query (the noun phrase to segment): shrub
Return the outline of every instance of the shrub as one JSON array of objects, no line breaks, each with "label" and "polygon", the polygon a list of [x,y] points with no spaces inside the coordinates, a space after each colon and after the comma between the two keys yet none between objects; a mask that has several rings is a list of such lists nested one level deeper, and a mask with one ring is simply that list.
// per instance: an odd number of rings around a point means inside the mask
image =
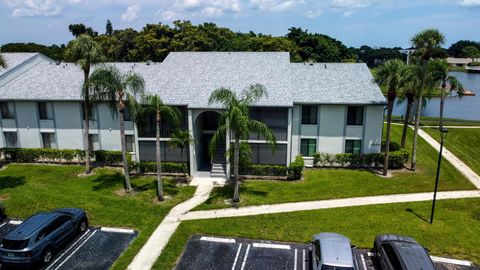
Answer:
[{"label": "shrub", "polygon": [[[119,151],[95,150],[94,153],[95,158],[96,162],[100,163],[105,166],[106,165],[119,165],[122,161],[122,153],[123,152]],[[130,162],[132,161],[131,154],[127,152],[127,161]]]},{"label": "shrub", "polygon": [[33,148],[4,148],[0,150],[7,158],[14,162],[30,163],[37,162],[54,161],[61,162],[65,161],[70,162],[76,158],[82,160],[82,156],[84,152],[82,150],[62,149],[55,149]]},{"label": "shrub", "polygon": [[286,166],[274,165],[261,165],[253,164],[249,166],[241,168],[239,173],[242,175],[246,175],[265,176],[285,176],[286,174],[287,167]]},{"label": "shrub", "polygon": [[334,154],[327,153],[325,156],[327,158],[325,158],[327,163],[328,163],[330,167],[333,167],[336,161],[336,158]]},{"label": "shrub", "polygon": [[390,152],[389,157],[389,169],[399,169],[403,168],[403,165],[408,161],[409,155],[408,151],[404,150],[406,149],[401,149],[401,150]]},{"label": "shrub", "polygon": [[[391,141],[390,144],[389,151],[391,152],[400,150],[401,148],[400,144],[394,141]],[[384,152],[385,150],[386,142],[384,141],[382,141],[381,147],[381,151]]]},{"label": "shrub", "polygon": [[[185,163],[175,162],[161,162],[161,169],[163,173],[183,173],[183,163],[185,165],[185,169],[188,173],[188,167]],[[155,162],[141,162],[137,164],[135,165],[137,165],[140,172],[141,173],[156,173],[157,171],[157,163]]]},{"label": "shrub", "polygon": [[287,178],[290,180],[297,180],[301,179],[303,170],[304,168],[304,161],[302,156],[298,155],[295,159],[287,168]]},{"label": "shrub", "polygon": [[349,154],[341,153],[340,154],[336,154],[335,157],[336,160],[338,164],[342,167],[344,167],[349,161]]}]

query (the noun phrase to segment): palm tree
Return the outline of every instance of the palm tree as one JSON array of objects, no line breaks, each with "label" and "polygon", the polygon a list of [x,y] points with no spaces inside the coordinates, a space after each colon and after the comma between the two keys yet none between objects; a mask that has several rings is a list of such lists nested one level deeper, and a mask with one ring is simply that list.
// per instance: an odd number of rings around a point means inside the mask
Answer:
[{"label": "palm tree", "polygon": [[179,111],[177,108],[164,104],[160,96],[156,95],[148,95],[143,98],[141,107],[142,113],[154,113],[156,121],[156,151],[157,173],[157,197],[159,201],[164,201],[163,187],[161,175],[160,134],[160,128],[162,117],[171,121],[169,122],[175,126],[179,124],[181,116]]},{"label": "palm tree", "polygon": [[411,170],[415,171],[416,167],[417,149],[418,139],[418,135],[421,113],[421,107],[423,103],[423,97],[428,78],[428,64],[431,59],[441,55],[442,51],[441,45],[445,43],[445,36],[436,29],[426,29],[415,35],[411,40],[412,44],[415,49],[414,55],[418,58],[417,60],[420,67],[419,71],[420,81],[417,96],[418,100],[416,109],[415,126],[414,131],[412,155]]},{"label": "palm tree", "polygon": [[88,174],[91,172],[89,146],[89,120],[94,103],[91,100],[91,92],[87,83],[90,75],[91,65],[104,61],[104,57],[102,54],[100,45],[93,40],[89,35],[81,35],[69,43],[65,53],[66,59],[76,62],[82,69],[84,77],[81,94],[84,102],[83,115],[84,113],[84,139],[85,161],[85,173]]},{"label": "palm tree", "polygon": [[266,138],[264,139],[271,144],[273,151],[275,148],[275,137],[272,131],[265,123],[251,119],[249,113],[249,107],[255,104],[263,97],[267,97],[267,93],[265,87],[259,84],[255,84],[243,90],[238,96],[233,90],[225,88],[220,88],[213,91],[209,99],[209,105],[218,104],[222,105],[225,110],[220,116],[219,125],[212,137],[209,147],[209,152],[212,157],[215,152],[216,146],[223,138],[224,140],[228,131],[232,135],[233,143],[228,142],[233,149],[234,177],[234,187],[233,202],[239,202],[239,163],[241,140],[248,140],[250,132],[257,132]]},{"label": "palm tree", "polygon": [[106,102],[110,107],[113,116],[118,115],[121,141],[121,147],[125,178],[124,188],[127,193],[133,191],[130,182],[128,162],[126,152],[124,114],[127,107],[134,118],[139,111],[139,105],[137,101],[137,96],[143,96],[145,85],[144,79],[139,75],[131,71],[127,73],[121,73],[119,69],[112,65],[100,65],[92,74],[89,80],[89,85],[93,92],[92,99],[96,102]]},{"label": "palm tree", "polygon": [[1,53],[0,54],[0,67],[3,68],[7,68],[7,64],[6,61]]},{"label": "palm tree", "polygon": [[387,61],[375,71],[375,80],[381,85],[386,86],[388,91],[387,98],[388,103],[387,106],[387,121],[386,138],[385,153],[383,173],[386,176],[388,173],[389,149],[390,144],[391,122],[392,115],[394,103],[397,95],[397,90],[399,89],[402,78],[401,78],[404,67],[405,69],[405,65],[402,60],[395,59],[393,60],[389,60]]},{"label": "palm tree", "polygon": [[179,148],[180,150],[180,159],[182,163],[182,168],[184,175],[185,179],[186,177],[186,167],[184,162],[183,161],[183,157],[184,149],[189,145],[194,143],[194,140],[191,134],[188,130],[183,130],[177,129],[179,130],[174,131],[171,137],[171,139],[169,143],[172,148]]},{"label": "palm tree", "polygon": [[400,96],[399,103],[406,99],[407,103],[405,114],[403,121],[403,126],[401,142],[401,147],[404,148],[406,147],[406,141],[408,125],[409,125],[412,113],[413,106],[419,85],[420,84],[419,79],[419,75],[418,66],[414,65],[407,65],[403,70],[401,77],[403,82],[400,85]]},{"label": "palm tree", "polygon": [[439,119],[439,130],[442,130],[443,126],[443,116],[444,110],[445,96],[453,92],[457,92],[458,95],[461,96],[464,94],[464,89],[462,83],[458,81],[456,77],[449,74],[450,68],[449,64],[444,60],[438,60],[431,62],[429,69],[433,80],[433,81],[437,82],[436,85],[440,84],[441,86],[440,104]]}]

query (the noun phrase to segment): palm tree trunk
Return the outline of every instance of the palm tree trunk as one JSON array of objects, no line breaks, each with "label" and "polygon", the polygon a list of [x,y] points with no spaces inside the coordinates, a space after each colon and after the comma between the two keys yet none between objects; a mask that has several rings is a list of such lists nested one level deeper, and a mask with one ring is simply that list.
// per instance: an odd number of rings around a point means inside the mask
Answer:
[{"label": "palm tree trunk", "polygon": [[418,135],[421,113],[423,99],[423,95],[419,95],[417,102],[418,102],[417,106],[416,107],[416,113],[415,124],[413,140],[412,159],[411,164],[411,170],[414,171],[416,170],[416,165],[417,149],[418,139]]},{"label": "palm tree trunk", "polygon": [[184,176],[185,180],[187,179],[186,170],[186,165],[183,160],[183,149],[184,151],[183,147],[180,147],[180,151],[181,151],[180,155],[182,164],[182,169]]},{"label": "palm tree trunk", "polygon": [[413,102],[414,97],[412,96],[413,97],[408,96],[407,99],[407,105],[405,113],[404,123],[402,132],[401,145],[402,148],[405,148],[406,143],[407,131],[410,119],[411,114],[411,110]]},{"label": "palm tree trunk", "polygon": [[[91,107],[89,96],[87,89],[84,89],[84,92],[86,92],[85,96],[84,105],[84,132],[85,140],[84,138],[85,143],[84,147],[85,151],[85,174],[90,174],[91,172],[90,157],[90,153],[89,145],[90,147],[89,136],[89,121],[90,105]],[[89,86],[85,84],[88,80],[90,71],[88,66],[84,71],[84,87],[88,87]]]},{"label": "palm tree trunk", "polygon": [[[392,101],[389,97],[389,101],[387,107],[387,125],[386,136],[385,155],[384,160],[383,175],[386,176],[388,175],[389,159],[389,151],[390,141],[391,125],[391,121],[393,108],[393,104],[395,97],[394,95],[393,99]],[[396,95],[396,93],[393,94]]]},{"label": "palm tree trunk", "polygon": [[126,192],[129,193],[133,190],[132,189],[130,181],[128,163],[126,151],[125,133],[124,112],[123,106],[121,105],[122,109],[119,109],[119,125],[120,129],[121,145],[122,157],[123,161],[125,178],[124,187]]},{"label": "palm tree trunk", "polygon": [[164,201],[163,186],[161,174],[161,162],[160,141],[160,121],[161,121],[159,112],[157,110],[156,121],[156,151],[157,171],[157,197],[159,201]]},{"label": "palm tree trunk", "polygon": [[239,178],[238,180],[239,172],[239,158],[240,142],[239,138],[235,134],[234,151],[234,189],[233,202],[237,203],[240,201],[239,192]]}]

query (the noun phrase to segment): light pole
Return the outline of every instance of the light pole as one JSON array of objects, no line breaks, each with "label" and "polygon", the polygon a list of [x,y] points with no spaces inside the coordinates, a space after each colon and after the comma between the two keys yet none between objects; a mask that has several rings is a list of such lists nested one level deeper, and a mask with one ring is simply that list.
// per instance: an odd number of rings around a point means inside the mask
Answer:
[{"label": "light pole", "polygon": [[435,207],[437,193],[439,180],[440,169],[442,157],[442,153],[444,144],[444,140],[446,136],[448,133],[448,129],[441,126],[440,127],[439,129],[441,138],[440,147],[438,161],[436,176],[434,194],[431,212],[430,222],[431,224],[433,223]]}]

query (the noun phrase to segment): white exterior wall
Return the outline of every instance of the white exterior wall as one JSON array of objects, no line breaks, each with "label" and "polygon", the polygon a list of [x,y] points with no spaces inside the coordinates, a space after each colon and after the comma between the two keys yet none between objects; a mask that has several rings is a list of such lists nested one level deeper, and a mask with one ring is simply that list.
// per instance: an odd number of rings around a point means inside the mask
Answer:
[{"label": "white exterior wall", "polygon": [[18,142],[18,146],[24,148],[38,148],[42,147],[41,138],[39,127],[39,122],[38,111],[37,107],[36,102],[26,101],[15,101],[15,118],[18,130],[17,133]]},{"label": "white exterior wall", "polygon": [[[318,152],[330,153],[335,154],[345,152],[345,143],[346,139],[362,140],[362,149],[363,153],[376,153],[380,152],[381,141],[383,122],[383,106],[364,106],[364,121],[362,126],[351,126],[347,125],[347,105],[318,105],[317,110],[318,114],[317,125],[302,125],[301,122],[302,105],[295,105],[292,111],[291,151],[290,159],[294,160],[295,156],[300,154],[301,138],[310,139],[316,139],[317,143],[316,147]],[[309,157],[304,157],[306,165],[313,165],[313,158]]]},{"label": "white exterior wall", "polygon": [[84,149],[84,142],[83,134],[82,115],[80,103],[76,102],[53,102],[54,112],[54,116],[56,128],[56,135],[58,148],[63,149]]}]

